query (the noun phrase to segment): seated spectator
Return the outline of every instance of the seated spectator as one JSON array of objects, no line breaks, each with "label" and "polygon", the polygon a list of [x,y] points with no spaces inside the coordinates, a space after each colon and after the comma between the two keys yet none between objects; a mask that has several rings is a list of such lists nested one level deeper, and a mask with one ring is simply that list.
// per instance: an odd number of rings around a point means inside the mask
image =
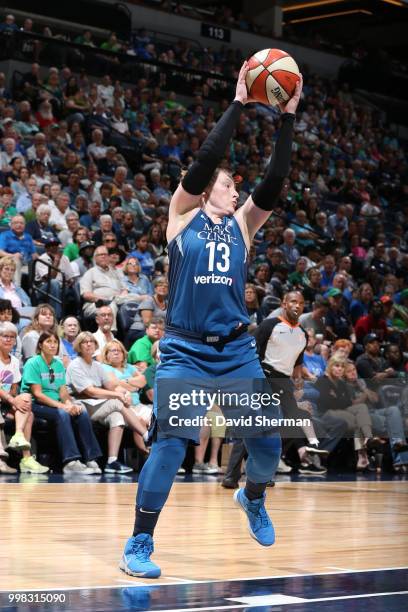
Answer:
[{"label": "seated spectator", "polygon": [[104,135],[102,130],[98,129],[94,129],[92,132],[92,142],[88,145],[87,150],[88,156],[92,158],[96,162],[106,157],[106,153],[107,147],[103,143],[103,137]]},{"label": "seated spectator", "polygon": [[94,263],[93,259],[94,253],[96,247],[94,243],[89,240],[80,243],[78,249],[79,247],[79,257],[73,260],[71,264],[76,276],[82,277],[88,270],[92,268]]},{"label": "seated spectator", "polygon": [[[11,322],[2,322],[0,326],[0,400],[1,404],[0,419],[0,429],[4,421],[2,412],[15,421],[15,433],[10,440],[7,447],[18,452],[22,452],[22,458],[19,466],[22,473],[30,472],[31,473],[40,474],[48,472],[49,468],[40,464],[31,454],[31,434],[34,417],[32,411],[31,396],[27,393],[18,394],[18,386],[21,380],[19,360],[11,354],[17,338],[17,328]],[[8,456],[3,444],[3,433],[0,432],[0,473],[16,473],[15,469],[9,467],[4,460]]]},{"label": "seated spectator", "polygon": [[149,239],[147,234],[142,234],[138,239],[136,244],[137,248],[129,254],[129,257],[135,257],[139,260],[141,267],[141,271],[149,278],[151,278],[154,272],[154,260],[151,253],[148,248],[149,246]]},{"label": "seated spectator", "polygon": [[67,229],[59,232],[58,237],[60,241],[63,249],[67,245],[73,241],[73,233],[80,227],[79,220],[79,216],[77,212],[73,210],[68,210],[65,215],[67,225]]},{"label": "seated spectator", "polygon": [[49,205],[45,204],[41,204],[36,211],[36,219],[27,223],[26,230],[32,237],[35,246],[40,253],[44,247],[45,240],[56,236],[54,229],[49,223],[51,215],[51,209]]},{"label": "seated spectator", "polygon": [[296,234],[293,229],[287,228],[283,233],[283,244],[279,246],[285,258],[285,260],[290,269],[294,269],[297,261],[300,257],[300,253],[295,244]]},{"label": "seated spectator", "polygon": [[61,341],[62,351],[64,358],[64,363],[68,362],[78,356],[73,346],[73,344],[76,338],[81,331],[80,324],[76,317],[68,316],[62,321],[60,325],[61,333]]},{"label": "seated spectator", "polygon": [[79,249],[80,244],[90,240],[90,233],[88,229],[83,226],[79,226],[72,234],[72,242],[69,242],[65,247],[63,253],[69,260],[71,263],[75,260],[80,256]]},{"label": "seated spectator", "polygon": [[[127,362],[127,353],[122,343],[117,340],[114,340],[106,344],[102,352],[102,360],[103,366],[110,376],[113,382],[118,384],[131,393],[132,404],[130,408],[145,424],[147,428],[150,424],[152,412],[152,407],[145,404],[140,403],[139,391],[144,388],[146,381],[145,377],[138,369]],[[137,431],[133,431],[133,435],[136,447],[147,455],[147,450],[142,436]]]},{"label": "seated spectator", "polygon": [[67,230],[68,228],[66,216],[69,206],[69,195],[64,192],[60,192],[57,196],[55,200],[55,205],[51,200],[49,204],[51,211],[51,215],[49,223],[53,228],[55,232],[60,232],[63,230]]},{"label": "seated spectator", "polygon": [[305,257],[300,257],[295,264],[295,271],[290,274],[289,275],[288,279],[290,283],[294,288],[299,288],[301,291],[306,286],[308,282],[308,278],[306,272],[307,265],[307,261]]},{"label": "seated spectator", "polygon": [[353,346],[352,342],[346,339],[339,339],[333,344],[332,351],[332,355],[342,359],[348,359],[353,349]]},{"label": "seated spectator", "polygon": [[123,271],[125,283],[129,293],[135,296],[135,301],[143,301],[153,294],[153,289],[150,280],[145,275],[140,273],[141,267],[138,258],[129,256],[126,260],[122,270]]},{"label": "seated spectator", "polygon": [[67,369],[67,381],[72,393],[85,404],[93,422],[97,422],[109,428],[108,439],[108,461],[105,467],[105,473],[115,473],[124,474],[132,471],[133,469],[117,461],[125,424],[142,435],[146,434],[146,427],[139,418],[128,408],[131,404],[131,397],[130,393],[118,385],[117,381],[113,381],[100,363],[92,358],[98,346],[94,336],[88,332],[82,332],[77,337],[74,344],[78,357],[71,361]]},{"label": "seated spectator", "polygon": [[348,361],[345,370],[345,377],[350,394],[359,403],[363,402],[368,405],[373,427],[377,435],[389,437],[393,461],[393,467],[395,472],[401,472],[404,467],[408,465],[408,446],[404,430],[404,425],[400,409],[398,405],[389,405],[385,407],[378,406],[378,394],[367,386],[366,381],[358,376],[356,367],[353,362]]},{"label": "seated spectator", "polygon": [[306,274],[307,280],[305,285],[303,291],[305,302],[310,304],[314,302],[317,297],[321,297],[323,292],[322,290],[321,283],[322,276],[319,267],[313,267],[308,269]]},{"label": "seated spectator", "polygon": [[21,215],[17,215],[12,218],[10,225],[10,230],[0,233],[0,257],[11,255],[15,261],[16,265],[15,281],[17,285],[21,286],[21,278],[23,266],[29,263],[37,257],[33,240],[30,234],[25,231],[25,218]]},{"label": "seated spectator", "polygon": [[13,195],[13,190],[9,187],[2,187],[0,190],[0,227],[9,226],[11,221],[12,217],[16,215],[17,211],[16,207],[12,205]]},{"label": "seated spectator", "polygon": [[96,312],[96,323],[98,327],[97,331],[92,334],[97,342],[98,348],[94,355],[100,362],[102,359],[102,351],[107,343],[116,339],[112,332],[112,328],[114,319],[112,308],[106,305],[97,307]]},{"label": "seated spectator", "polygon": [[164,277],[158,277],[153,281],[154,295],[148,297],[140,303],[133,322],[127,335],[127,340],[130,345],[132,341],[143,336],[147,325],[153,318],[160,318],[164,321],[166,317],[167,311],[168,280]]},{"label": "seated spectator", "polygon": [[[32,322],[24,330],[22,340],[22,350],[23,360],[25,361],[36,354],[36,349],[40,335],[44,332],[51,332],[55,334],[57,333],[57,323],[54,310],[51,305],[43,303],[37,306],[34,312]],[[63,354],[61,349],[58,355],[62,360]]]},{"label": "seated spectator", "polygon": [[331,255],[326,255],[323,261],[323,264],[321,268],[321,272],[322,276],[321,281],[321,287],[323,291],[328,291],[333,285],[333,281],[336,274],[336,266],[334,257]]},{"label": "seated spectator", "polygon": [[[7,322],[13,323],[18,329],[20,323],[20,316],[18,312],[12,305],[10,300],[6,299],[0,299],[0,323]],[[16,342],[12,350],[12,354],[21,362],[22,356],[22,343],[19,334],[16,339]]]},{"label": "seated spectator", "polygon": [[125,183],[122,188],[121,193],[121,206],[125,212],[129,212],[133,214],[138,226],[142,229],[146,223],[150,222],[150,218],[146,215],[140,202],[135,196],[135,194],[132,185],[128,183]]},{"label": "seated spectator", "polygon": [[153,317],[150,322],[146,326],[146,334],[142,337],[136,340],[129,351],[128,358],[128,363],[137,365],[142,364],[144,368],[154,364],[155,360],[152,355],[152,345],[162,337],[164,329],[163,319]]},{"label": "seated spectator", "polygon": [[380,341],[384,341],[388,335],[388,331],[385,319],[383,315],[383,306],[381,300],[376,300],[370,305],[369,314],[360,317],[355,324],[355,332],[357,341],[361,343],[366,335],[373,333],[377,335]]},{"label": "seated spectator", "polygon": [[149,229],[148,238],[148,248],[152,255],[155,260],[163,255],[165,251],[167,243],[161,227],[159,223],[153,223]]},{"label": "seated spectator", "polygon": [[400,298],[399,303],[394,303],[394,317],[392,322],[393,326],[401,330],[405,330],[408,329],[408,288],[406,288],[401,291],[399,298]]},{"label": "seated spectator", "polygon": [[302,371],[303,377],[307,380],[314,381],[325,374],[327,363],[320,351],[320,345],[313,330],[311,330],[308,334],[306,346],[303,357],[303,367]]},{"label": "seated spectator", "polygon": [[84,301],[83,310],[85,316],[90,317],[96,313],[96,303],[100,300],[107,302],[112,309],[114,316],[114,322],[113,329],[116,330],[116,325],[117,303],[129,296],[129,293],[120,272],[112,267],[109,262],[109,254],[107,248],[103,246],[100,246],[95,249],[94,256],[94,266],[88,270],[80,280],[80,289],[81,295]]},{"label": "seated spectator", "polygon": [[[46,239],[45,243],[45,253],[39,256],[35,269],[35,283],[38,288],[48,293],[49,300],[55,311],[58,321],[61,317],[63,308],[62,297],[63,278],[67,287],[72,286],[75,278],[75,272],[66,256],[61,253],[60,249],[60,240],[56,237]],[[50,264],[54,268],[49,268]]]},{"label": "seated spectator", "polygon": [[100,227],[101,205],[100,201],[92,201],[89,206],[89,213],[84,215],[80,216],[80,222],[82,226],[84,226],[93,233],[93,232],[97,231]]},{"label": "seated spectator", "polygon": [[369,283],[364,283],[357,289],[357,297],[351,302],[350,309],[350,315],[353,326],[359,318],[363,316],[368,315],[370,306],[374,298],[373,290]]},{"label": "seated spectator", "polygon": [[342,309],[342,292],[336,288],[331,288],[327,293],[328,300],[330,305],[325,319],[326,325],[326,332],[330,340],[336,340],[340,338],[350,339],[355,344],[355,335],[350,322],[346,314]]},{"label": "seated spectator", "polygon": [[245,290],[245,302],[251,325],[258,325],[262,322],[263,318],[262,311],[261,312],[258,296],[255,285],[250,283],[246,283]]},{"label": "seated spectator", "polygon": [[325,332],[325,317],[327,314],[330,304],[328,300],[319,295],[317,295],[312,305],[312,312],[302,314],[299,318],[299,322],[306,331],[313,330],[316,336],[318,334],[324,336]]},{"label": "seated spectator", "polygon": [[0,259],[0,298],[9,300],[14,308],[19,309],[27,306],[31,306],[31,301],[29,297],[21,287],[13,283],[13,278],[16,271],[16,262],[14,258],[10,256],[5,256]]},{"label": "seated spectator", "polygon": [[[83,404],[77,401],[70,395],[66,385],[65,368],[57,356],[60,351],[60,342],[58,336],[55,332],[49,331],[41,334],[38,341],[37,354],[29,359],[26,363],[23,370],[22,391],[31,393],[33,400],[33,412],[35,416],[42,418],[52,423],[56,428],[58,443],[62,458],[64,474],[97,474],[102,473],[95,459],[103,456],[92,428],[91,421]],[[74,431],[78,434],[78,444]]]},{"label": "seated spectator", "polygon": [[341,418],[348,424],[348,431],[354,435],[354,445],[358,455],[357,470],[361,470],[367,468],[369,462],[367,454],[367,443],[373,438],[371,418],[366,404],[354,403],[350,395],[344,378],[346,361],[333,356],[328,362],[325,374],[317,380],[316,387],[320,394],[318,401],[319,413]]}]

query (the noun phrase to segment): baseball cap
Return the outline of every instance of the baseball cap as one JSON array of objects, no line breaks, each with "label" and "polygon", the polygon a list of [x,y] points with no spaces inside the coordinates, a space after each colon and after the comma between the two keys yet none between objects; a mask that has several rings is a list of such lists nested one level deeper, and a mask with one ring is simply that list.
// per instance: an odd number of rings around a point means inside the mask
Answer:
[{"label": "baseball cap", "polygon": [[342,291],[340,289],[336,288],[331,288],[326,294],[327,297],[336,297],[342,295]]},{"label": "baseball cap", "polygon": [[90,247],[94,248],[95,250],[96,246],[95,243],[91,241],[85,241],[81,243],[80,242],[79,248],[79,252],[84,249]]},{"label": "baseball cap", "polygon": [[375,341],[380,342],[380,340],[376,333],[369,333],[364,337],[363,342],[364,346],[369,343]]},{"label": "baseball cap", "polygon": [[46,246],[56,244],[61,244],[59,238],[57,237],[47,237],[44,241],[44,245]]}]

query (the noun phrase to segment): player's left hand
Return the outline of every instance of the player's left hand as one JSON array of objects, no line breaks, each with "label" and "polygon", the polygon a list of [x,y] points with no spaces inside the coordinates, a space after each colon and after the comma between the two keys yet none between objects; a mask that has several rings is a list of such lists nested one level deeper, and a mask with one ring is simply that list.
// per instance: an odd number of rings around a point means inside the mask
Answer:
[{"label": "player's left hand", "polygon": [[300,74],[300,79],[296,85],[295,91],[292,97],[285,103],[278,104],[282,113],[290,113],[295,114],[297,107],[299,103],[302,91],[303,85],[303,78]]}]

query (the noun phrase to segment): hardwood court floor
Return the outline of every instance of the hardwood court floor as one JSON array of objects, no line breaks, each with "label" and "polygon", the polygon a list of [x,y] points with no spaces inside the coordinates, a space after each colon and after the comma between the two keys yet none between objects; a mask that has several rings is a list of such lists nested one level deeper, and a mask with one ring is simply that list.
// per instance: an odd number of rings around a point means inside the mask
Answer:
[{"label": "hardwood court floor", "polygon": [[[363,482],[333,482],[278,483],[274,489],[269,489],[267,505],[271,513],[277,534],[277,542],[272,548],[262,548],[248,536],[245,518],[232,502],[232,493],[213,483],[176,483],[173,489],[156,531],[156,552],[153,559],[162,566],[163,575],[158,581],[143,581],[148,584],[166,584],[186,581],[231,579],[327,572],[387,567],[408,566],[408,488],[406,482]],[[0,483],[0,590],[23,589],[60,589],[72,587],[115,586],[143,583],[142,579],[128,577],[117,569],[123,545],[132,528],[135,484],[76,483],[54,484],[16,484]]]}]

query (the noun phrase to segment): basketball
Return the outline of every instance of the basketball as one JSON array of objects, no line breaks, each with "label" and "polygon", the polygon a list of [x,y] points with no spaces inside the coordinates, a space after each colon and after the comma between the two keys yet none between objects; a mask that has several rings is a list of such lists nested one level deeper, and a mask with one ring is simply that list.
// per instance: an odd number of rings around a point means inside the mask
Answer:
[{"label": "basketball", "polygon": [[299,80],[300,76],[299,68],[293,58],[287,53],[278,49],[264,49],[251,56],[248,61],[249,66],[249,70],[246,76],[246,83],[249,95],[253,99],[264,104],[275,106],[288,101],[294,93],[296,85]]}]

